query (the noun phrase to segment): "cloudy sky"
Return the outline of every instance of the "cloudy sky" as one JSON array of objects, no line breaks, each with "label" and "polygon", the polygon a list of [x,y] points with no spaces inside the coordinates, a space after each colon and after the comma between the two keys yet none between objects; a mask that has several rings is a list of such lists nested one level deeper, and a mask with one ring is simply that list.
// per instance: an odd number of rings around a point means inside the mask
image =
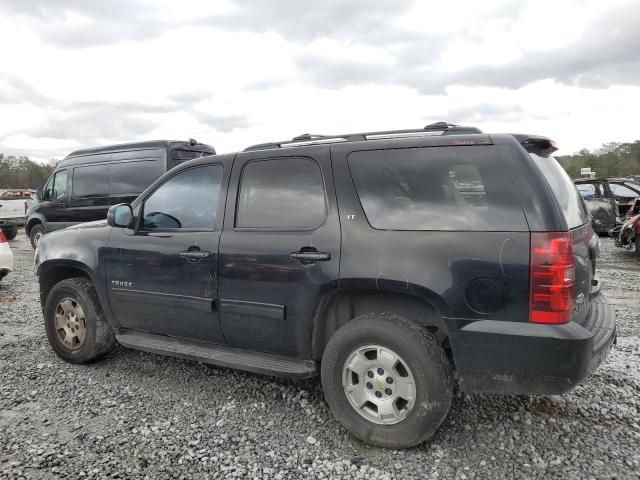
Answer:
[{"label": "cloudy sky", "polygon": [[156,0],[0,0],[0,152],[26,155],[41,160],[60,158],[75,148],[148,139],[195,139],[215,146],[219,152],[235,151],[254,143],[286,139],[305,132],[324,133],[419,127],[438,120],[475,125],[487,132],[512,131],[549,135],[559,143],[562,154],[595,147],[605,142],[640,140],[640,4],[637,0],[471,1],[351,0],[347,1],[255,0],[221,1],[201,0],[160,1]]}]

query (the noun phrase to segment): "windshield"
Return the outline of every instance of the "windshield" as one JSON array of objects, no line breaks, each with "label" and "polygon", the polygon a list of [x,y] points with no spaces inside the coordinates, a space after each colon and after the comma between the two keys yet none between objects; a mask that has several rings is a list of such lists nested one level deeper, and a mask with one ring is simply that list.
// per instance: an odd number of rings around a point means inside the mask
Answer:
[{"label": "windshield", "polygon": [[634,198],[639,196],[640,189],[640,185],[630,183],[626,184],[614,183],[609,184],[612,193],[616,196],[627,197]]},{"label": "windshield", "polygon": [[551,156],[544,157],[534,153],[528,153],[542,172],[554,193],[566,219],[569,228],[572,229],[585,224],[589,221],[589,216],[583,200],[574,184],[562,166]]}]

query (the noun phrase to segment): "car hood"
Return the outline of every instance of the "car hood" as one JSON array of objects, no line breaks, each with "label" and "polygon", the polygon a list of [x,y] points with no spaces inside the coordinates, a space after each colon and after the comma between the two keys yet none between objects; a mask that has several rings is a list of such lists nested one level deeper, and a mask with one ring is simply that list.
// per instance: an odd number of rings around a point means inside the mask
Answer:
[{"label": "car hood", "polygon": [[104,220],[99,220],[90,222],[82,223],[68,227],[64,230],[76,230],[80,229],[101,228],[107,226],[107,221],[106,219]]}]

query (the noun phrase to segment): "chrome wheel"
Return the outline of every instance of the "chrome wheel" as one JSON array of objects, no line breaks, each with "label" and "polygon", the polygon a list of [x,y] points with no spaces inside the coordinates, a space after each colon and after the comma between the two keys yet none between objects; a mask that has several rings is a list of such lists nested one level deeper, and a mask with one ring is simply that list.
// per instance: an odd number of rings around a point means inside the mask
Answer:
[{"label": "chrome wheel", "polygon": [[58,337],[62,344],[69,350],[75,350],[81,347],[86,336],[86,320],[82,308],[77,301],[72,298],[68,297],[60,301],[57,306],[55,312],[55,326]]},{"label": "chrome wheel", "polygon": [[355,410],[362,416],[373,423],[388,425],[396,424],[402,421],[412,410],[415,404],[416,394],[416,387],[414,378],[408,364],[397,354],[388,348],[377,345],[368,345],[357,348],[349,354],[343,366],[342,383],[347,399]]}]

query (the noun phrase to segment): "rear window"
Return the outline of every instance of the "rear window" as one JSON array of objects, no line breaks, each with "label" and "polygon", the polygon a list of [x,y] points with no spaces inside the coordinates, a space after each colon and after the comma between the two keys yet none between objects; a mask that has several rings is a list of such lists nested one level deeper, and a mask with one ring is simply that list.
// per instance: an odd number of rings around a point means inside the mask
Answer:
[{"label": "rear window", "polygon": [[466,146],[462,147],[434,147],[354,152],[348,158],[349,167],[363,208],[372,228],[389,230],[528,231],[522,209],[511,182],[503,167],[494,146]]},{"label": "rear window", "polygon": [[176,166],[184,162],[195,158],[199,158],[204,156],[211,155],[212,153],[200,151],[193,150],[179,149],[173,149],[171,152],[171,167]]},{"label": "rear window", "polygon": [[545,177],[555,195],[558,202],[563,212],[569,228],[572,229],[585,224],[589,221],[589,215],[582,198],[576,187],[566,172],[558,162],[551,156],[544,157],[534,153],[529,153]]}]

